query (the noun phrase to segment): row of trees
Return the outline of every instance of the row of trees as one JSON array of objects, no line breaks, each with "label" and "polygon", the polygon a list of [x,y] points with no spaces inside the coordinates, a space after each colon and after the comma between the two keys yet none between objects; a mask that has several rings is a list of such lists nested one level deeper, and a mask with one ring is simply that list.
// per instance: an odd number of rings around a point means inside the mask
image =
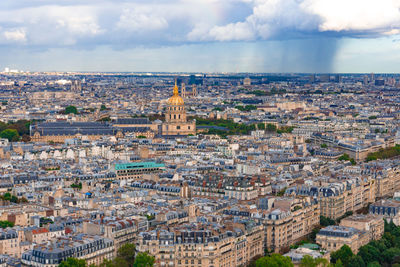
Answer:
[{"label": "row of trees", "polygon": [[279,94],[285,94],[286,92],[286,90],[285,89],[281,89],[277,90],[274,88],[269,91],[258,90],[248,91],[247,90],[246,94],[251,94],[257,96],[269,96]]},{"label": "row of trees", "polygon": [[22,141],[26,142],[30,141],[29,133],[30,129],[31,121],[27,120],[19,120],[15,122],[7,122],[9,123],[0,122],[0,137],[2,138],[6,138],[10,141],[19,141],[22,136]]},{"label": "row of trees", "polygon": [[248,124],[250,125],[244,124],[236,123],[232,120],[216,119],[218,120],[212,119],[206,119],[199,117],[195,117],[197,126],[216,126],[225,128],[228,130],[216,129],[209,129],[207,133],[210,134],[216,134],[222,136],[220,137],[225,137],[229,135],[246,135],[253,131],[257,129],[261,130],[265,130],[271,132],[275,132],[280,134],[285,133],[291,133],[295,127],[289,126],[282,126],[278,128],[273,124],[266,124],[262,123],[254,124]]},{"label": "row of trees", "polygon": [[[136,253],[136,248],[134,244],[125,244],[119,249],[117,253],[117,257],[112,260],[105,260],[99,267],[153,267],[155,262],[155,258],[147,253],[145,252]],[[88,265],[84,259],[69,258],[65,261],[60,263],[59,267],[87,267]],[[95,265],[91,265],[88,267],[95,267]]]},{"label": "row of trees", "polygon": [[249,112],[250,111],[255,110],[258,108],[254,105],[245,105],[247,106],[237,105],[239,106],[235,106],[235,108],[241,111]]},{"label": "row of trees", "polygon": [[0,199],[12,202],[13,203],[26,203],[29,201],[24,197],[19,198],[16,196],[11,194],[11,193],[8,192],[2,195],[0,195]]},{"label": "row of trees", "polygon": [[386,148],[384,149],[380,149],[378,152],[370,153],[367,155],[366,161],[371,161],[379,159],[385,159],[392,158],[398,156],[400,156],[400,145],[396,145],[393,147]]},{"label": "row of trees", "polygon": [[350,156],[348,154],[344,153],[343,155],[338,158],[338,160],[343,161],[351,161],[349,162],[353,165],[356,165],[356,160],[355,162],[354,158],[350,158]]},{"label": "row of trees", "polygon": [[[247,267],[294,267],[293,263],[289,257],[282,256],[281,254],[274,253],[263,257],[253,259]],[[339,260],[335,263],[329,263],[327,259],[323,258],[314,258],[310,256],[306,255],[302,259],[299,265],[301,267],[343,267],[343,265]]]}]

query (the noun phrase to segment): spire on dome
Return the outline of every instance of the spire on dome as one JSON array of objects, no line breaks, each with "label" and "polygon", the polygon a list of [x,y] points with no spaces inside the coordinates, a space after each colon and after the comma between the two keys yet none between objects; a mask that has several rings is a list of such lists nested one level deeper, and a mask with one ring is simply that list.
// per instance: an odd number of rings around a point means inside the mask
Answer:
[{"label": "spire on dome", "polygon": [[178,96],[179,94],[179,90],[177,85],[177,81],[175,78],[175,85],[173,89],[173,94],[174,96]]}]

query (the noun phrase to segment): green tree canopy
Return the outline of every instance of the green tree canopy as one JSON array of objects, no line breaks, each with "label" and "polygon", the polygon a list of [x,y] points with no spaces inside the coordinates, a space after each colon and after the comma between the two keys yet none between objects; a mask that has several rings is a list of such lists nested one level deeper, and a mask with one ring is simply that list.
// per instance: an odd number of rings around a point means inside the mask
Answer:
[{"label": "green tree canopy", "polygon": [[14,225],[15,224],[9,221],[0,221],[0,227],[4,229],[8,227],[13,227]]},{"label": "green tree canopy", "polygon": [[70,258],[69,257],[66,261],[62,261],[59,265],[59,267],[86,267],[86,263],[84,259]]},{"label": "green tree canopy", "polygon": [[17,130],[13,129],[6,129],[0,132],[0,137],[2,138],[6,138],[10,141],[18,141],[20,137]]},{"label": "green tree canopy", "polygon": [[65,114],[72,114],[70,113],[74,114],[77,114],[78,112],[77,108],[75,106],[69,105],[71,106],[67,106],[65,109]]},{"label": "green tree canopy", "polygon": [[331,253],[331,261],[332,263],[336,263],[339,259],[343,264],[344,266],[348,266],[348,264],[350,260],[354,255],[350,247],[346,245],[343,245],[340,249],[336,251]]},{"label": "green tree canopy", "polygon": [[299,266],[302,267],[327,267],[329,264],[328,260],[324,258],[314,258],[308,255],[305,255],[302,259]]},{"label": "green tree canopy", "polygon": [[137,254],[134,262],[133,267],[152,267],[154,266],[155,258],[147,253],[145,252],[141,253],[139,253]]},{"label": "green tree canopy", "polygon": [[289,257],[285,257],[280,254],[278,254],[274,253],[269,256],[266,256],[261,258],[256,261],[256,267],[292,267],[294,266]]},{"label": "green tree canopy", "polygon": [[133,264],[135,261],[136,248],[134,244],[125,244],[119,248],[117,253],[117,257],[122,259],[126,261],[129,265],[129,266],[133,266]]}]

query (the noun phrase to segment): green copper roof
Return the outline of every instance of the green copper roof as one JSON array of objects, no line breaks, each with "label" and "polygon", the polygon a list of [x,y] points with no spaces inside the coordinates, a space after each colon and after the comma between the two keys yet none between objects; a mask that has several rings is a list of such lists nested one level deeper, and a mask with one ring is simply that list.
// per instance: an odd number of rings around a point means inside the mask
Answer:
[{"label": "green copper roof", "polygon": [[164,166],[166,165],[153,162],[134,162],[130,163],[116,164],[115,167],[116,170],[137,169],[150,168],[159,168],[166,167]]}]

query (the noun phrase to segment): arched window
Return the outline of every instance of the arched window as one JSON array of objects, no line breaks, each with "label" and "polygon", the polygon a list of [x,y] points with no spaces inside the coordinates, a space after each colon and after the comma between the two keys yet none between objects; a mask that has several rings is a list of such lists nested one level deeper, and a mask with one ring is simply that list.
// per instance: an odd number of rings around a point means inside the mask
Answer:
[{"label": "arched window", "polygon": [[174,119],[176,119],[176,114],[174,114]]}]

